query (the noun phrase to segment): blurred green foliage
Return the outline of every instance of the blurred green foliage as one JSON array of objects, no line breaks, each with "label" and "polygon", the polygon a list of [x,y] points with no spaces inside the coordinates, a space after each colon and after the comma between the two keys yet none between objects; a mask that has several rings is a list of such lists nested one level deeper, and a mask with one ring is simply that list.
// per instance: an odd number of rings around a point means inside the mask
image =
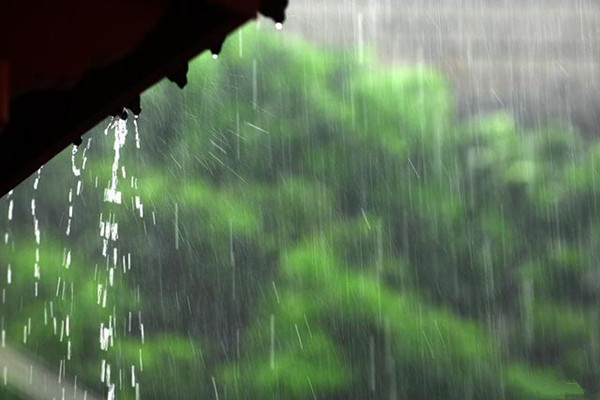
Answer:
[{"label": "blurred green foliage", "polygon": [[[595,170],[600,163],[600,143],[585,142],[573,130],[563,127],[522,128],[504,112],[463,122],[456,117],[449,84],[438,72],[422,67],[385,68],[372,59],[360,66],[350,54],[320,51],[296,39],[248,27],[229,38],[218,61],[202,55],[190,65],[189,86],[181,92],[165,81],[146,93],[140,118],[141,148],[136,150],[131,119],[119,171],[122,205],[104,203],[102,190],[110,185],[113,156],[112,140],[96,131],[81,178],[84,192],[74,200],[73,234],[66,236],[69,190],[74,190],[78,177],[69,177],[71,154],[64,154],[44,168],[39,189],[34,193],[28,181],[2,202],[3,210],[14,200],[14,219],[0,216],[8,236],[0,254],[1,322],[9,345],[33,352],[54,366],[62,359],[68,372],[99,392],[107,390],[99,380],[102,359],[113,366],[118,398],[135,398],[134,373],[143,398],[326,399],[560,399],[571,394],[592,397],[600,392],[598,240],[600,231]],[[108,255],[102,255],[98,221],[118,221],[119,238],[108,242]],[[42,234],[41,245],[36,247],[29,201],[36,197]],[[111,344],[103,351],[98,343],[101,323],[114,327]],[[33,278],[36,248],[40,251],[41,278]],[[144,205],[143,216],[136,205],[136,196]]]}]

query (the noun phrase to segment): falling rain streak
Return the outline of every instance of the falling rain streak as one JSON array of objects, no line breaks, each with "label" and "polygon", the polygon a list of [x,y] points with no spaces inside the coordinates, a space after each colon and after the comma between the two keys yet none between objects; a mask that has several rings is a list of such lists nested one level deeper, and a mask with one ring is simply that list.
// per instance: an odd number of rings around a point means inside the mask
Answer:
[{"label": "falling rain streak", "polygon": [[[102,254],[105,260],[106,274],[97,274],[97,305],[104,310],[112,310],[108,316],[108,320],[100,323],[99,332],[99,341],[100,349],[109,357],[115,345],[119,317],[114,311],[115,304],[118,300],[120,295],[116,290],[116,281],[123,279],[119,275],[119,264],[124,275],[131,270],[131,253],[122,249],[119,243],[119,226],[118,215],[123,207],[124,193],[122,188],[128,181],[129,187],[126,192],[131,194],[131,200],[132,210],[136,210],[139,218],[143,220],[144,214],[143,203],[138,188],[138,180],[131,172],[128,179],[127,170],[121,158],[128,134],[128,121],[120,118],[113,118],[108,124],[104,131],[105,136],[113,135],[113,156],[110,179],[104,191],[104,202],[110,204],[106,207],[107,213],[100,213],[99,218],[100,235],[102,246]],[[135,368],[133,363],[126,367],[111,364],[108,358],[101,361],[101,381],[105,384],[108,400],[116,398],[118,390],[122,385],[123,374],[130,372],[131,386],[134,390],[136,399],[140,397],[139,377],[135,377]],[[139,370],[143,372],[142,361],[142,346],[144,342],[144,326],[141,320],[141,312],[138,311],[140,341],[139,348]],[[141,147],[140,135],[137,116],[135,116],[132,123],[134,130],[134,142],[137,152]],[[114,368],[118,368],[118,380],[112,372]],[[131,332],[131,311],[129,311],[129,332]]]}]

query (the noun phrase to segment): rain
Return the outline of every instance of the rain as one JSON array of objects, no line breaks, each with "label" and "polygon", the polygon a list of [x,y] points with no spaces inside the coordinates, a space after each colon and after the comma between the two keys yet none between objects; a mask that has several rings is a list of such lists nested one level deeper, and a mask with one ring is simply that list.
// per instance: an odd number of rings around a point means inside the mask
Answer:
[{"label": "rain", "polygon": [[141,114],[109,117],[0,199],[0,399],[457,399],[521,400],[600,399],[600,142],[597,131],[600,121],[600,5],[592,0],[291,0],[284,24],[261,17],[230,34],[220,49],[203,53],[190,63],[184,90],[166,78],[141,95]]}]

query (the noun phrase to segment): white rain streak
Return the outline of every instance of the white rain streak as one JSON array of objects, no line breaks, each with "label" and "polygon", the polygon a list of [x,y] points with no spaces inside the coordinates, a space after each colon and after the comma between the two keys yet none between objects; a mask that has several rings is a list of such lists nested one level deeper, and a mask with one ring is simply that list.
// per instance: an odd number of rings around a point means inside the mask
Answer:
[{"label": "white rain streak", "polygon": [[140,196],[135,196],[135,209],[139,211],[139,214],[140,218],[143,218],[144,214],[143,209],[144,211],[143,205],[141,201]]},{"label": "white rain streak", "polygon": [[139,133],[138,120],[139,116],[135,115],[133,121],[135,133],[135,144],[137,149],[140,149],[140,137]]},{"label": "white rain streak", "polygon": [[113,332],[112,315],[109,319],[109,325],[105,327],[104,323],[101,323],[100,328],[100,346],[101,350],[106,351],[114,345],[113,336],[114,330]]},{"label": "white rain streak", "polygon": [[139,352],[139,368],[142,373],[143,371],[143,361],[142,350],[140,347]]},{"label": "white rain streak", "polygon": [[36,202],[35,197],[39,184],[43,167],[40,167],[37,172],[33,185],[34,192],[33,197],[31,200],[31,213],[33,221],[34,229],[34,234],[36,245],[35,251],[34,274],[35,281],[34,284],[34,294],[36,298],[38,295],[38,283],[41,276],[40,257],[40,252],[39,254],[41,239],[41,232],[37,216],[36,209]]},{"label": "white rain streak", "polygon": [[69,268],[71,264],[71,250],[65,249],[64,252],[64,257],[63,266],[66,268],[64,269],[69,269]]},{"label": "white rain streak", "polygon": [[[120,156],[120,152],[125,142],[128,133],[126,121],[116,117],[104,132],[106,136],[112,127],[114,134],[114,146],[113,144],[114,155],[112,167],[112,174],[110,183],[108,188],[105,189],[104,194],[104,201],[119,204],[121,204],[122,193],[118,189],[118,176]],[[124,169],[121,170],[124,176]]]},{"label": "white rain streak", "polygon": [[[75,196],[80,197],[83,185],[82,183],[81,176],[87,164],[87,153],[91,145],[91,138],[89,138],[81,153],[81,166],[77,167],[76,157],[79,152],[80,146],[73,146],[71,154],[71,167],[74,177],[78,179],[75,188]],[[70,236],[72,228],[72,224],[74,213],[74,203],[73,188],[70,188],[68,195],[68,217],[65,235]]]},{"label": "white rain streak", "polygon": [[75,161],[76,155],[78,151],[78,146],[74,145],[72,149],[71,156],[71,161],[72,171],[75,177],[77,177],[81,176],[81,169],[77,166]]},{"label": "white rain streak", "polygon": [[301,336],[299,330],[298,325],[295,323],[294,325],[297,336],[301,350],[304,350],[304,348]]},{"label": "white rain streak", "polygon": [[[9,223],[6,230],[4,234],[4,244],[8,246],[10,239],[10,222],[12,221],[13,215],[14,204],[14,200],[12,198],[13,192],[12,190],[7,193],[8,206],[7,215]],[[7,276],[8,283],[10,284],[10,278],[11,274],[10,269],[10,263],[7,268],[8,269]],[[5,289],[4,288],[2,293],[3,299],[4,304]]]},{"label": "white rain streak", "polygon": [[[13,217],[14,200],[12,198],[9,200],[8,211],[8,220],[11,221]],[[9,194],[9,197],[12,192],[12,190]]]},{"label": "white rain streak", "polygon": [[[77,146],[73,146],[71,153],[71,171],[76,182],[69,189],[67,198],[68,202],[67,225],[65,231],[65,236],[70,237],[73,230],[73,225],[75,198],[81,195],[83,186],[82,179],[82,175],[87,163],[87,153],[90,148],[92,140],[88,138],[85,147]],[[66,376],[66,361],[71,360],[73,352],[72,343],[70,337],[71,318],[68,313],[60,322],[60,327],[59,329],[57,319],[53,314],[53,305],[50,301],[50,311],[54,334],[59,336],[59,340],[61,343],[66,340],[66,360],[61,360],[59,370],[59,383],[61,378]],[[69,283],[66,278],[60,275],[57,281],[55,296],[64,301],[66,289]],[[70,269],[72,262],[72,254],[71,250],[68,246],[63,249],[62,266],[66,269]],[[44,325],[48,325],[48,311],[46,305],[44,308]],[[71,302],[73,302],[73,282],[70,282],[71,298]],[[77,161],[78,155],[81,155],[80,162]],[[36,252],[36,259],[39,257]]]},{"label": "white rain streak", "polygon": [[68,200],[69,204],[68,211],[68,216],[66,232],[65,232],[67,236],[69,236],[71,231],[71,225],[73,214],[73,193],[71,188],[69,191]]},{"label": "white rain streak", "polygon": [[215,397],[216,400],[219,400],[219,395],[218,390],[214,376],[211,376],[211,379],[214,391]]},{"label": "white rain streak", "polygon": [[[127,121],[117,118],[113,118],[104,131],[105,136],[114,134],[113,149],[114,153],[111,168],[111,178],[104,190],[104,203],[111,203],[107,211],[99,214],[99,234],[102,245],[102,255],[106,262],[106,274],[102,274],[97,268],[96,272],[97,288],[96,298],[98,307],[105,309],[111,309],[111,302],[114,296],[109,290],[117,282],[119,267],[122,266],[123,275],[131,269],[131,253],[119,246],[119,224],[116,211],[113,207],[120,207],[124,201],[131,201],[131,209],[136,211],[141,219],[144,215],[144,207],[141,196],[137,195],[138,187],[138,179],[127,171],[124,165],[120,165],[122,157],[122,150],[128,135]],[[107,352],[114,346],[117,318],[114,307],[108,317],[108,322],[100,322],[99,339],[100,349]],[[118,387],[122,387],[124,370],[119,368],[118,377],[111,380],[111,365],[104,361],[101,366],[102,381],[105,385],[107,399],[117,398]],[[136,399],[140,399],[140,382],[132,365],[131,372],[131,386],[135,388]],[[137,116],[133,121],[135,135],[135,148],[140,149],[140,138]],[[127,200],[118,185],[129,184],[132,194]],[[138,371],[143,372],[142,355],[142,350],[140,347]],[[144,344],[144,328],[140,321],[140,343]]]}]

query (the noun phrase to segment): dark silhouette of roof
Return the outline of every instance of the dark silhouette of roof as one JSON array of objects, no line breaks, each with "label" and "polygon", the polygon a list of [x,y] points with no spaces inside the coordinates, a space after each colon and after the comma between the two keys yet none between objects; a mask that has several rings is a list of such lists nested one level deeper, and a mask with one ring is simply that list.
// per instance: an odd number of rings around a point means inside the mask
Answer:
[{"label": "dark silhouette of roof", "polygon": [[282,23],[288,0],[93,0],[82,2],[77,0],[35,1],[7,0],[0,9],[0,197],[6,193],[71,143],[79,144],[81,135],[109,115],[122,115],[126,107],[136,114],[140,112],[139,93],[166,76],[182,87],[186,84],[187,61],[206,49],[218,52],[225,37],[233,30],[260,13]]}]

